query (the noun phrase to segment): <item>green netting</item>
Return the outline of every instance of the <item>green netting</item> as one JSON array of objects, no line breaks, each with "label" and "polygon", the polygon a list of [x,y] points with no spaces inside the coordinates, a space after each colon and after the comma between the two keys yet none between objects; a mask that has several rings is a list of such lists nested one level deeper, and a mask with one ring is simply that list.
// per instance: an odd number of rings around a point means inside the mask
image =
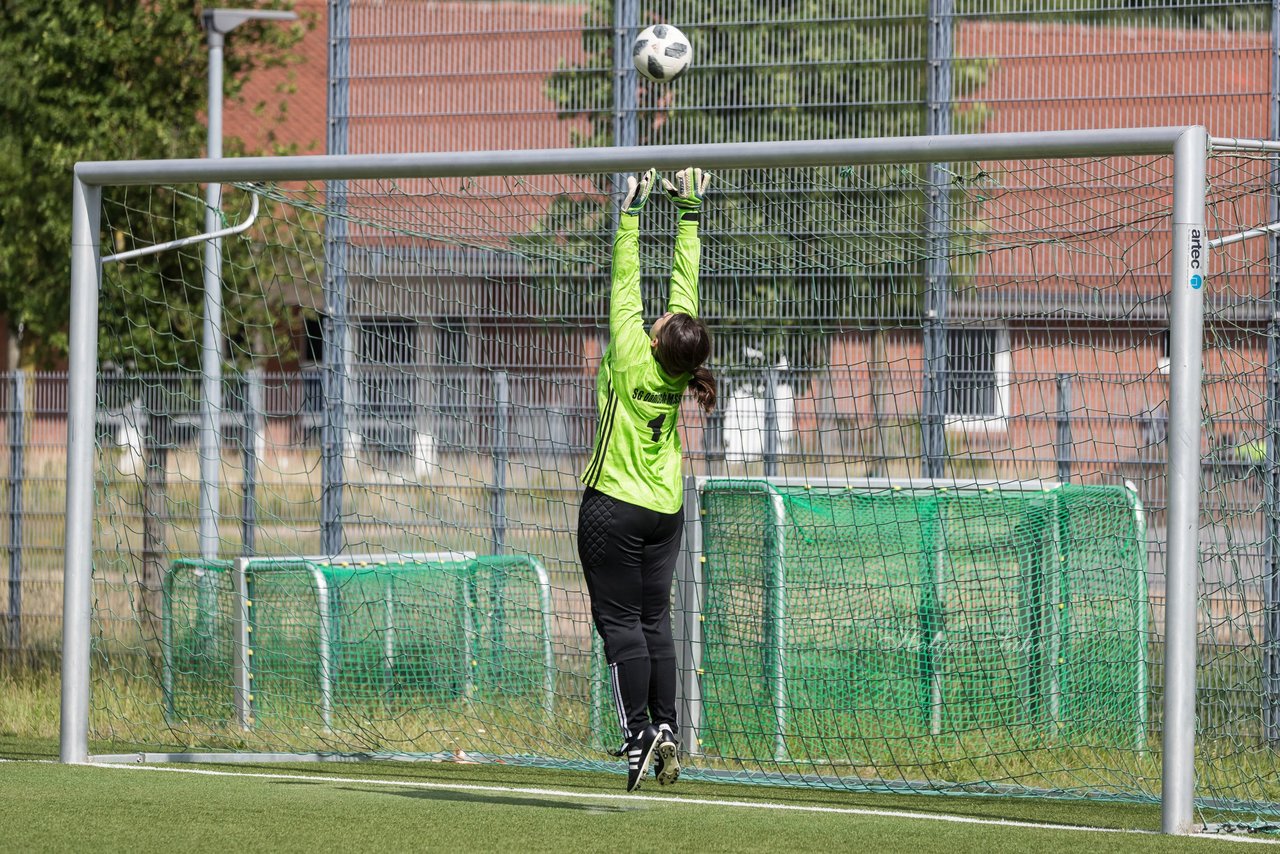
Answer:
[{"label": "green netting", "polygon": [[[1130,489],[1107,486],[792,486],[763,479],[710,479],[702,487],[699,642],[681,646],[699,675],[701,711],[685,722],[698,738],[690,769],[751,779],[812,774],[849,786],[948,787],[951,781],[1028,790],[1125,792],[1104,773],[1084,767],[1094,755],[1142,757],[1148,741],[1146,532],[1141,505]],[[372,563],[267,558],[242,562],[241,582],[231,561],[176,561],[165,582],[164,675],[167,719],[182,730],[247,731],[256,744],[422,752],[486,749],[526,761],[581,764],[585,742],[606,746],[616,738],[606,685],[581,696],[562,683],[551,643],[554,610],[544,570],[530,558],[469,558]],[[248,654],[236,657],[243,619]]]},{"label": "green netting", "polygon": [[1146,539],[1142,512],[1134,494],[1124,487],[1064,485],[1041,489],[877,488],[778,486],[762,481],[713,479],[705,487],[702,512],[704,580],[702,748],[710,755],[724,758],[765,756],[842,767],[912,765],[922,744],[954,760],[972,760],[978,752],[962,748],[980,741],[985,758],[1053,744],[1142,749],[1147,737]]},{"label": "green netting", "polygon": [[[549,586],[541,566],[529,558],[484,557],[426,561],[342,563],[302,559],[257,559],[244,563],[245,598],[242,603],[231,579],[235,565],[227,561],[177,561],[165,584],[164,669],[168,717],[218,726],[238,721],[248,728],[343,727],[358,729],[374,721],[466,700],[501,706],[502,698],[524,698],[549,714],[554,685],[550,640]],[[235,651],[241,621],[246,619],[246,653],[238,662]],[[250,686],[238,708],[235,685]]]},{"label": "green netting", "polygon": [[225,724],[232,719],[236,637],[234,620],[229,618],[226,609],[233,607],[232,562],[180,560],[171,565],[164,588],[162,625],[163,685],[166,716],[172,718],[194,719]]}]

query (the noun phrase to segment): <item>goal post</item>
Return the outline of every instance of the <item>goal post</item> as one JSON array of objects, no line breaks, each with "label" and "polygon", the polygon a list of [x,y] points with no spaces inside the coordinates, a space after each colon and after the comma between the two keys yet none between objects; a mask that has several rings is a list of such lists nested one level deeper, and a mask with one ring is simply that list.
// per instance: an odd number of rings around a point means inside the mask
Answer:
[{"label": "goal post", "polygon": [[1200,432],[1202,355],[1204,315],[1204,282],[1210,274],[1207,251],[1202,242],[1206,234],[1206,158],[1209,135],[1201,128],[1178,137],[1174,149],[1172,286],[1170,293],[1170,367],[1168,471],[1168,544],[1164,721],[1162,783],[1162,831],[1172,834],[1191,833],[1194,812],[1196,703],[1196,640],[1200,509]]},{"label": "goal post", "polygon": [[[217,751],[250,724],[257,758],[353,755],[483,758],[538,765],[603,769],[595,655],[571,549],[577,420],[593,418],[564,387],[585,387],[585,361],[600,358],[599,337],[580,336],[577,365],[550,365],[526,387],[502,371],[499,350],[463,347],[449,305],[482,303],[496,329],[531,316],[524,346],[538,352],[558,317],[601,317],[603,241],[578,237],[611,202],[595,176],[698,165],[724,176],[726,234],[720,272],[704,262],[706,312],[741,341],[775,341],[813,326],[859,329],[846,304],[802,295],[820,277],[865,280],[862,308],[905,314],[920,306],[925,256],[960,283],[1027,257],[1036,270],[1013,283],[1033,290],[1042,275],[1073,283],[1075,257],[1113,234],[1078,196],[1104,185],[1138,235],[1106,258],[1118,288],[1139,264],[1168,300],[1167,501],[1162,632],[1151,626],[1143,511],[1114,466],[1092,483],[1056,483],[1053,455],[1007,464],[1040,475],[983,475],[1007,462],[979,449],[1012,423],[1001,351],[929,379],[933,403],[922,406],[875,367],[864,391],[799,345],[722,363],[722,420],[698,424],[696,475],[686,492],[686,546],[674,591],[685,743],[693,776],[850,788],[1106,794],[1143,801],[1153,794],[1131,782],[1160,770],[1164,831],[1190,833],[1195,816],[1203,299],[1207,274],[1206,130],[1194,127],[591,149],[80,163],[74,170],[61,738],[62,762],[92,762],[95,714],[123,741],[156,740],[156,758],[180,755],[163,727],[181,670],[168,598],[162,629],[96,625],[102,602],[125,601],[149,584],[134,567],[198,556],[196,540],[179,530],[163,551],[110,509],[155,498],[152,476],[182,482],[187,456],[118,486],[104,455],[98,395],[103,232],[117,242],[166,209],[127,190],[206,183],[236,184],[261,200],[281,230],[238,262],[251,300],[296,281],[344,275],[347,299],[367,299],[364,338],[352,343],[360,313],[322,304],[307,310],[337,313],[346,353],[373,352],[393,374],[348,370],[338,389],[326,373],[321,408],[267,427],[309,437],[289,463],[272,458],[280,484],[303,483],[326,518],[300,523],[293,494],[242,486],[258,525],[276,524],[251,542],[223,532],[218,569],[229,573],[213,679],[221,723],[181,729],[190,750]],[[520,688],[436,693],[411,685],[412,715],[396,704],[386,651],[408,625],[420,627],[422,648],[455,644],[482,679],[475,615],[506,600],[473,582],[446,596],[415,575],[424,599],[388,592],[385,573],[336,581],[358,621],[335,631],[323,570],[303,555],[316,552],[474,552],[471,568],[516,559],[536,577],[528,600],[550,628],[520,650]],[[310,587],[278,591],[280,632],[304,641],[272,648],[253,638],[254,578],[269,579],[272,562],[302,560]],[[689,499],[749,493],[773,514],[724,534]],[[255,723],[252,683],[271,671],[256,658],[303,663],[278,677],[308,692],[282,699],[268,722]],[[285,334],[276,319],[245,315],[236,346],[257,361]],[[735,554],[743,572],[730,588],[744,603],[718,601],[713,556],[755,538]],[[951,455],[951,477],[920,479],[896,462],[922,448]],[[948,240],[926,242],[920,213],[940,194],[951,197]],[[188,283],[158,274],[145,300],[181,308]],[[800,352],[815,380],[783,395],[775,374]],[[346,653],[370,689],[349,702],[333,692]],[[1065,227],[1012,198],[1011,185],[1073,212]],[[307,397],[301,379],[262,380],[258,364],[253,395]],[[154,361],[194,375],[180,347],[157,341]],[[90,684],[120,636],[122,670]],[[999,632],[1025,634],[1026,655],[1004,656]],[[1098,284],[1057,315],[1090,316]],[[863,416],[874,409],[877,431],[820,426]],[[209,617],[196,584],[186,607],[193,623]],[[888,636],[912,647],[878,657],[865,653]],[[939,360],[904,352],[901,364],[936,373]],[[827,569],[879,561],[880,570],[859,578]],[[1158,670],[1163,690],[1157,725],[1147,676]],[[1012,756],[1031,757],[1026,781],[1000,765]],[[453,419],[448,434],[422,420],[429,387],[433,417]],[[759,183],[784,172],[817,192]],[[359,385],[367,411],[351,415],[346,385]],[[410,350],[428,345],[436,362],[418,371]],[[833,534],[801,560],[793,542]],[[746,283],[766,269],[775,290],[753,292]],[[823,622],[839,629],[825,639],[798,629]],[[880,442],[876,454],[827,444]],[[429,345],[409,336],[415,322],[431,330]],[[980,652],[947,659],[949,641]],[[861,596],[889,610],[854,613]],[[786,455],[798,474],[767,471]],[[1097,779],[1078,766],[1113,761]],[[445,611],[458,628],[433,636]],[[1015,740],[981,745],[997,729]],[[955,381],[979,370],[996,380]],[[332,199],[325,182],[345,182]]]}]

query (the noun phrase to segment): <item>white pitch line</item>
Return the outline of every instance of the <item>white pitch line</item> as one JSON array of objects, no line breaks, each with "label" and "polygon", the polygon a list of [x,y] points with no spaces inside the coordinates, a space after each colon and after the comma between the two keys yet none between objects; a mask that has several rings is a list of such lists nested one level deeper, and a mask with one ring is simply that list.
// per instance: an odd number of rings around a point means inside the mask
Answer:
[{"label": "white pitch line", "polygon": [[[225,771],[140,764],[136,765],[93,763],[89,767],[122,770],[176,773],[206,776],[247,778],[273,780],[295,780],[443,790],[533,795],[561,798],[706,806],[922,820],[926,821],[1076,832],[1161,835],[1154,831],[1138,829],[1063,825],[939,814],[846,807],[833,807],[765,802],[748,802],[714,799],[569,791],[529,787],[514,787],[472,784],[293,774]],[[1228,834],[1206,834],[1190,837],[1198,839],[1264,844],[1277,844],[1275,840]]]}]

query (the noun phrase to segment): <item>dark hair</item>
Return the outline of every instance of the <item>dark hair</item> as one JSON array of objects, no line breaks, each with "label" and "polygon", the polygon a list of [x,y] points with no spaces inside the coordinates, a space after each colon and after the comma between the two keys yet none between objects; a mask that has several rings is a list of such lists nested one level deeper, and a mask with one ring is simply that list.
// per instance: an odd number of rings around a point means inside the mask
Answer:
[{"label": "dark hair", "polygon": [[702,365],[711,354],[711,337],[706,325],[703,321],[684,313],[674,313],[660,328],[656,340],[655,357],[667,373],[676,376],[688,373],[693,374],[688,386],[706,412],[712,412],[716,402],[716,384],[712,373]]}]

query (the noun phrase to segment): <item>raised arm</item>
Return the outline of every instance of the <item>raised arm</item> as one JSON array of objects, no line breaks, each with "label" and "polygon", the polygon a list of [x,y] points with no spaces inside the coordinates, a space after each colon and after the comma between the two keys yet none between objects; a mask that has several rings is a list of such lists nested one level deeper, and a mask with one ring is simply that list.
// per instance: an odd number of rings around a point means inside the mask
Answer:
[{"label": "raised arm", "polygon": [[639,213],[647,200],[655,177],[655,171],[651,169],[637,179],[634,175],[628,178],[629,191],[624,201],[613,245],[609,323],[611,348],[615,356],[629,361],[648,356],[649,340],[644,328],[640,278],[639,243]]},{"label": "raised arm", "polygon": [[694,317],[698,317],[699,307],[698,281],[700,257],[700,240],[698,234],[698,221],[683,219],[679,221],[673,256],[671,279],[667,311],[673,313],[684,313]]},{"label": "raised arm", "polygon": [[678,171],[675,184],[663,179],[664,188],[677,208],[679,217],[672,266],[672,275],[667,310],[672,313],[683,313],[697,318],[699,311],[698,281],[700,258],[700,240],[698,234],[701,207],[711,175],[698,168],[690,167]]}]

